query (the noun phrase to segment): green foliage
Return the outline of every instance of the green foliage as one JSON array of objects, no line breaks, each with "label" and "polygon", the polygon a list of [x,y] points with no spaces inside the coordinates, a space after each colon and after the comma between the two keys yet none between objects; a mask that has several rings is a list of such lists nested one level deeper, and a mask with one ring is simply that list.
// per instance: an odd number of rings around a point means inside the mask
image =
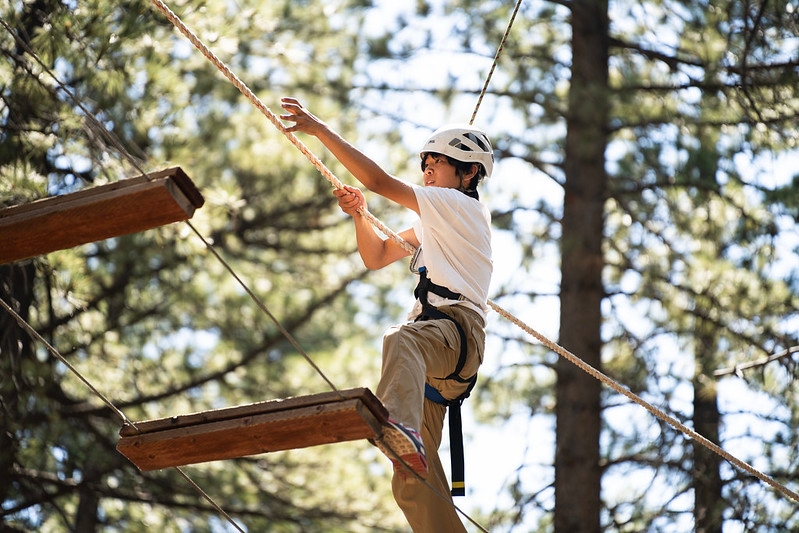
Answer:
[{"label": "green foliage", "polygon": [[[375,297],[371,321],[356,321],[352,290],[366,273],[354,257],[350,223],[338,211],[326,181],[250,104],[146,2],[115,3],[99,0],[86,3],[35,2],[3,10],[2,16],[22,39],[20,45],[6,31],[2,39],[3,140],[0,151],[4,199],[11,203],[75,189],[88,181],[113,181],[173,164],[180,165],[202,190],[207,202],[191,222],[339,388],[373,385],[379,372],[379,353],[375,341],[387,320],[383,303]],[[30,321],[80,373],[134,421],[328,390],[329,386],[296,351],[188,226],[179,224],[55,253],[29,263],[2,267],[3,299],[21,304]],[[121,422],[81,381],[4,315],[2,461],[3,524],[27,530],[216,531],[226,527],[223,518],[173,471],[140,474],[114,449]],[[368,443],[354,443],[190,467],[188,473],[243,526],[252,531],[394,531],[403,521],[391,498],[385,461]],[[325,95],[328,115],[347,101],[353,60],[359,46],[358,27],[361,5],[344,6],[330,19],[315,15],[328,7],[316,2],[236,4],[210,2],[177,7],[185,21],[272,107],[289,90],[314,104]],[[379,288],[393,285],[393,274],[373,277]],[[31,274],[21,283],[11,283],[24,270]]]},{"label": "green foliage", "polygon": [[[713,373],[796,344],[797,274],[789,239],[797,215],[796,182],[780,183],[745,168],[761,156],[797,152],[796,10],[792,3],[680,2],[612,3],[608,94],[587,95],[587,109],[607,98],[610,111],[604,227],[596,229],[604,250],[603,370],[636,392],[690,422],[694,390],[728,401],[737,392],[758,402],[720,405],[722,445],[787,484],[796,468],[799,419],[792,358],[740,373],[745,379],[717,377]],[[0,8],[0,16],[22,39],[0,30],[0,197],[9,205],[178,163],[201,188],[207,202],[192,221],[338,387],[373,385],[379,370],[378,334],[408,303],[399,268],[366,275],[356,259],[349,224],[338,212],[319,173],[147,2],[37,0]],[[152,418],[326,390],[326,385],[186,225],[177,225],[56,253],[24,264],[0,267],[3,299],[14,302],[38,330],[132,419]],[[183,2],[171,7],[273,111],[284,93],[302,97],[317,114],[365,146],[398,175],[417,175],[416,144],[440,122],[468,120],[513,6],[503,2],[423,2],[373,8],[369,2]],[[0,485],[4,524],[24,530],[76,531],[79,516],[92,518],[85,530],[213,531],[226,528],[218,514],[173,471],[140,474],[114,450],[120,422],[73,374],[2,314]],[[496,141],[499,171],[480,194],[494,210],[498,238],[516,243],[495,260],[499,276],[492,297],[546,331],[555,329],[565,137],[571,57],[570,10],[563,2],[523,4],[476,119]],[[195,466],[188,473],[250,531],[401,531],[402,519],[390,500],[386,462],[366,443],[352,443]],[[669,531],[692,522],[693,457],[685,437],[605,390],[602,397],[603,531]],[[552,427],[555,356],[521,338],[517,330],[492,317],[486,372],[469,402],[478,420],[493,429],[523,412],[544,427]],[[493,530],[552,531],[552,465],[550,437],[534,434],[502,497],[470,504]],[[714,465],[722,473],[726,523],[752,531],[783,531],[797,528],[796,507],[730,467]],[[370,208],[394,228],[408,221],[370,197]],[[316,142],[309,145],[341,178],[349,180]]]}]

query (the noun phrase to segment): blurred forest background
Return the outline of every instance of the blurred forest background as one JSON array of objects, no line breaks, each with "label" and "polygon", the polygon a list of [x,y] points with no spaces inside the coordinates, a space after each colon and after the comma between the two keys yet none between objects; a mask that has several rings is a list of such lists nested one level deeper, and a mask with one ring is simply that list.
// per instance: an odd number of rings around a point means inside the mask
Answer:
[{"label": "blurred forest background", "polygon": [[[795,379],[799,330],[799,9],[793,0],[527,1],[522,3],[475,122],[494,140],[498,165],[481,196],[494,213],[496,275],[491,298],[586,361],[794,492],[799,486],[799,388]],[[192,221],[339,388],[376,385],[381,331],[406,315],[413,285],[405,264],[367,273],[357,257],[352,229],[317,170],[146,0],[15,0],[0,7],[0,205],[13,205],[179,165],[193,178],[207,200]],[[476,390],[467,402],[467,495],[456,504],[490,532],[799,532],[799,506],[791,498],[736,468],[534,341],[494,313],[489,322],[488,357]],[[186,225],[181,223],[0,266],[0,296],[134,421],[329,390],[325,384]],[[279,111],[279,97],[292,94],[399,177],[418,180],[418,146],[442,122],[468,121],[515,5],[500,1],[180,0],[169,5],[272,110]],[[234,530],[175,470],[141,473],[115,450],[121,420],[5,311],[0,312],[0,521],[3,531],[230,531]],[[404,531],[408,528],[390,495],[388,462],[365,441],[188,466],[187,473],[246,531]],[[407,214],[369,196],[371,211],[396,231],[408,225]],[[303,139],[346,184],[353,181],[316,143]],[[480,481],[490,474],[501,479],[489,494]]]}]

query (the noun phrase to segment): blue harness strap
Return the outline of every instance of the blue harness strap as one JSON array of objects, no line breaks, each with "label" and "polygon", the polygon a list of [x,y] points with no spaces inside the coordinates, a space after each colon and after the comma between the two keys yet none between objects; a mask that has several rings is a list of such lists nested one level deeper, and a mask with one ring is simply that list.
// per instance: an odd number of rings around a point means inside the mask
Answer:
[{"label": "blue harness strap", "polygon": [[477,380],[477,375],[466,378],[461,377],[460,373],[466,363],[467,351],[467,341],[465,333],[461,325],[451,316],[439,310],[430,304],[427,299],[427,293],[431,292],[445,298],[456,300],[460,299],[461,295],[453,292],[445,287],[432,283],[427,276],[425,267],[419,268],[420,280],[414,293],[422,305],[422,312],[416,320],[434,320],[439,319],[448,320],[454,323],[458,332],[460,340],[460,351],[459,358],[454,371],[444,379],[450,379],[469,384],[465,392],[456,398],[448,400],[442,396],[440,392],[428,383],[425,383],[425,397],[433,402],[449,407],[449,419],[452,496],[465,496],[465,474],[463,440],[461,406],[463,402],[470,394]]},{"label": "blue harness strap", "polygon": [[450,453],[451,463],[451,496],[465,496],[465,467],[462,424],[461,405],[470,392],[476,382],[476,375],[474,379],[465,395],[453,400],[447,400],[430,383],[425,383],[425,397],[435,403],[447,406],[449,410]]}]

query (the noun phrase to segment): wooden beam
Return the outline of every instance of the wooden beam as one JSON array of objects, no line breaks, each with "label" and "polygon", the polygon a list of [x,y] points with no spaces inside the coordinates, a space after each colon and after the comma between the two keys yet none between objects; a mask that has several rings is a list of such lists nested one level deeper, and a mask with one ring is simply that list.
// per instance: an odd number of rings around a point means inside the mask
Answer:
[{"label": "wooden beam", "polygon": [[203,205],[204,199],[189,177],[177,166],[165,170],[79,191],[74,193],[51,197],[0,210],[0,265],[104,239],[138,232],[191,218],[195,210]]},{"label": "wooden beam", "polygon": [[366,387],[264,402],[125,425],[121,430],[117,449],[143,471],[253,455],[270,452],[362,439],[377,438],[382,435],[382,426],[387,422],[388,414],[381,402]]}]

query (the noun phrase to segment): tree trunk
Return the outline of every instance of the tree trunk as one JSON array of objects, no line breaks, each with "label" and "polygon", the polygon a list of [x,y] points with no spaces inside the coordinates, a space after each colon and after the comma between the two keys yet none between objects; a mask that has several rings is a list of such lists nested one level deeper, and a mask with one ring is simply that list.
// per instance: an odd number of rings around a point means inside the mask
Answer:
[{"label": "tree trunk", "polygon": [[[604,294],[602,282],[604,201],[606,194],[605,152],[607,139],[608,19],[606,0],[572,3],[572,65],[565,151],[565,190],[562,229],[562,262],[560,340],[563,346],[597,369],[601,366],[601,304]],[[554,525],[556,533],[598,533],[600,529],[600,489],[599,438],[601,425],[600,382],[561,357],[557,362],[556,412],[555,501]]]},{"label": "tree trunk", "polygon": [[[695,524],[695,532],[700,533],[722,533],[722,519],[723,501],[721,496],[722,484],[719,469],[721,465],[719,456],[698,443],[693,442],[693,479],[695,498],[694,516]],[[695,430],[713,442],[718,443],[720,418],[717,401],[716,382],[707,382],[707,375],[700,375],[698,379],[694,379],[694,398],[693,402]]]},{"label": "tree trunk", "polygon": [[[25,406],[20,404],[20,399],[26,397],[27,384],[23,369],[23,360],[33,357],[30,337],[4,309],[0,309],[0,501],[6,501],[14,475],[13,471],[18,447],[16,437]],[[32,263],[20,264],[0,265],[0,297],[26,321],[33,301],[33,288],[35,273],[35,268]]]},{"label": "tree trunk", "polygon": [[84,477],[78,489],[79,497],[79,503],[76,515],[75,529],[75,533],[94,533],[97,528],[97,519],[99,503],[99,497],[94,487],[97,481],[98,474],[94,469],[91,464],[84,464],[82,472]]}]

